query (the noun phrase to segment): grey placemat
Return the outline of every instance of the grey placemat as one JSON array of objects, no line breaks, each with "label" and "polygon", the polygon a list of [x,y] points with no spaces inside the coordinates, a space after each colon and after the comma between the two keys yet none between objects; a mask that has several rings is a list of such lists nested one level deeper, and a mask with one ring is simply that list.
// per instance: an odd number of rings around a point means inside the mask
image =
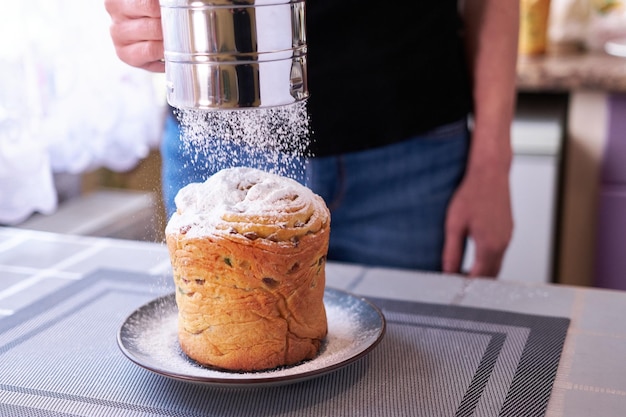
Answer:
[{"label": "grey placemat", "polygon": [[284,386],[240,389],[211,387],[169,379],[136,366],[121,353],[116,342],[117,332],[124,319],[139,306],[173,289],[168,278],[103,270],[63,288],[0,322],[0,416],[34,416],[290,416],[544,416],[568,326],[569,319],[517,314],[472,308],[372,299],[384,312],[387,322],[386,337],[369,355],[338,371],[318,378]]}]

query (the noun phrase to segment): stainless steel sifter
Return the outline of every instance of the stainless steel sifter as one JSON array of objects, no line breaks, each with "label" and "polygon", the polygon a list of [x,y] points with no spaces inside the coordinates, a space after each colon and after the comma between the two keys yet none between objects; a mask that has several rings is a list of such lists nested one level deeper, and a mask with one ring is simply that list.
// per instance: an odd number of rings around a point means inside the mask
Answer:
[{"label": "stainless steel sifter", "polygon": [[168,103],[177,108],[216,109],[232,109],[276,106],[289,104],[308,98],[307,77],[307,54],[305,24],[305,0],[160,0],[164,45],[165,71]]}]

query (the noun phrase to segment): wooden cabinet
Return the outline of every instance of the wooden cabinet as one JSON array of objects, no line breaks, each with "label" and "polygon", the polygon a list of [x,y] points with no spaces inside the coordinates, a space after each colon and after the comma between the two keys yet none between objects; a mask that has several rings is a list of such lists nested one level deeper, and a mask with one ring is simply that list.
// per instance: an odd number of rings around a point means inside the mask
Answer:
[{"label": "wooden cabinet", "polygon": [[626,233],[622,228],[626,213],[622,207],[625,172],[615,167],[626,166],[625,128],[622,123],[626,118],[626,111],[621,104],[626,93],[626,59],[601,53],[582,53],[578,54],[520,57],[518,64],[518,89],[522,92],[560,92],[568,95],[566,135],[564,140],[557,226],[556,259],[554,281],[568,285],[601,286],[612,287],[626,285],[626,264],[622,264],[626,255]]}]

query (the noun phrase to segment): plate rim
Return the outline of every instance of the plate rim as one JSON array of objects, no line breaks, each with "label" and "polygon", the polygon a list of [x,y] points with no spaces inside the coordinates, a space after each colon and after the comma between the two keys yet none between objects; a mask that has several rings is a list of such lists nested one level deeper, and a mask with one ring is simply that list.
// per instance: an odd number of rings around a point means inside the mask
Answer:
[{"label": "plate rim", "polygon": [[[352,363],[369,354],[382,340],[386,334],[387,326],[386,319],[381,309],[367,298],[342,289],[326,286],[324,296],[331,293],[350,298],[366,305],[380,319],[380,327],[377,329],[378,333],[373,340],[362,350],[337,362],[316,369],[288,375],[272,376],[253,378],[222,378],[211,376],[202,376],[192,375],[152,367],[143,362],[125,346],[122,334],[129,320],[143,310],[148,309],[153,305],[176,296],[174,291],[170,292],[152,299],[133,310],[122,322],[117,332],[117,344],[122,353],[132,362],[142,368],[162,376],[181,381],[224,387],[256,387],[272,385],[281,385],[303,381],[325,375],[347,366]],[[214,372],[231,372],[209,369]],[[193,361],[187,357],[187,361]]]}]

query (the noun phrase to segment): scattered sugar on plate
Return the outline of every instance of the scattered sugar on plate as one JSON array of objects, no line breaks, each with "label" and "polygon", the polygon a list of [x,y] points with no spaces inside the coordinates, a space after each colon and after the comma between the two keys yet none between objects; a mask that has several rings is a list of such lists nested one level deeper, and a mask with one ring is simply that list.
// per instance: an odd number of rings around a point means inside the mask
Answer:
[{"label": "scattered sugar on plate", "polygon": [[363,315],[363,302],[357,298],[342,298],[341,303],[336,300],[325,301],[328,323],[328,334],[317,357],[293,366],[264,371],[243,373],[221,371],[201,366],[187,357],[182,351],[178,343],[177,328],[177,311],[171,295],[171,302],[163,302],[148,308],[140,309],[127,320],[123,326],[126,336],[122,343],[131,356],[149,369],[188,379],[223,381],[245,380],[251,382],[255,380],[273,379],[278,380],[284,377],[292,377],[322,370],[349,360],[359,355],[381,336],[381,328],[375,323],[363,322],[368,319]]}]

